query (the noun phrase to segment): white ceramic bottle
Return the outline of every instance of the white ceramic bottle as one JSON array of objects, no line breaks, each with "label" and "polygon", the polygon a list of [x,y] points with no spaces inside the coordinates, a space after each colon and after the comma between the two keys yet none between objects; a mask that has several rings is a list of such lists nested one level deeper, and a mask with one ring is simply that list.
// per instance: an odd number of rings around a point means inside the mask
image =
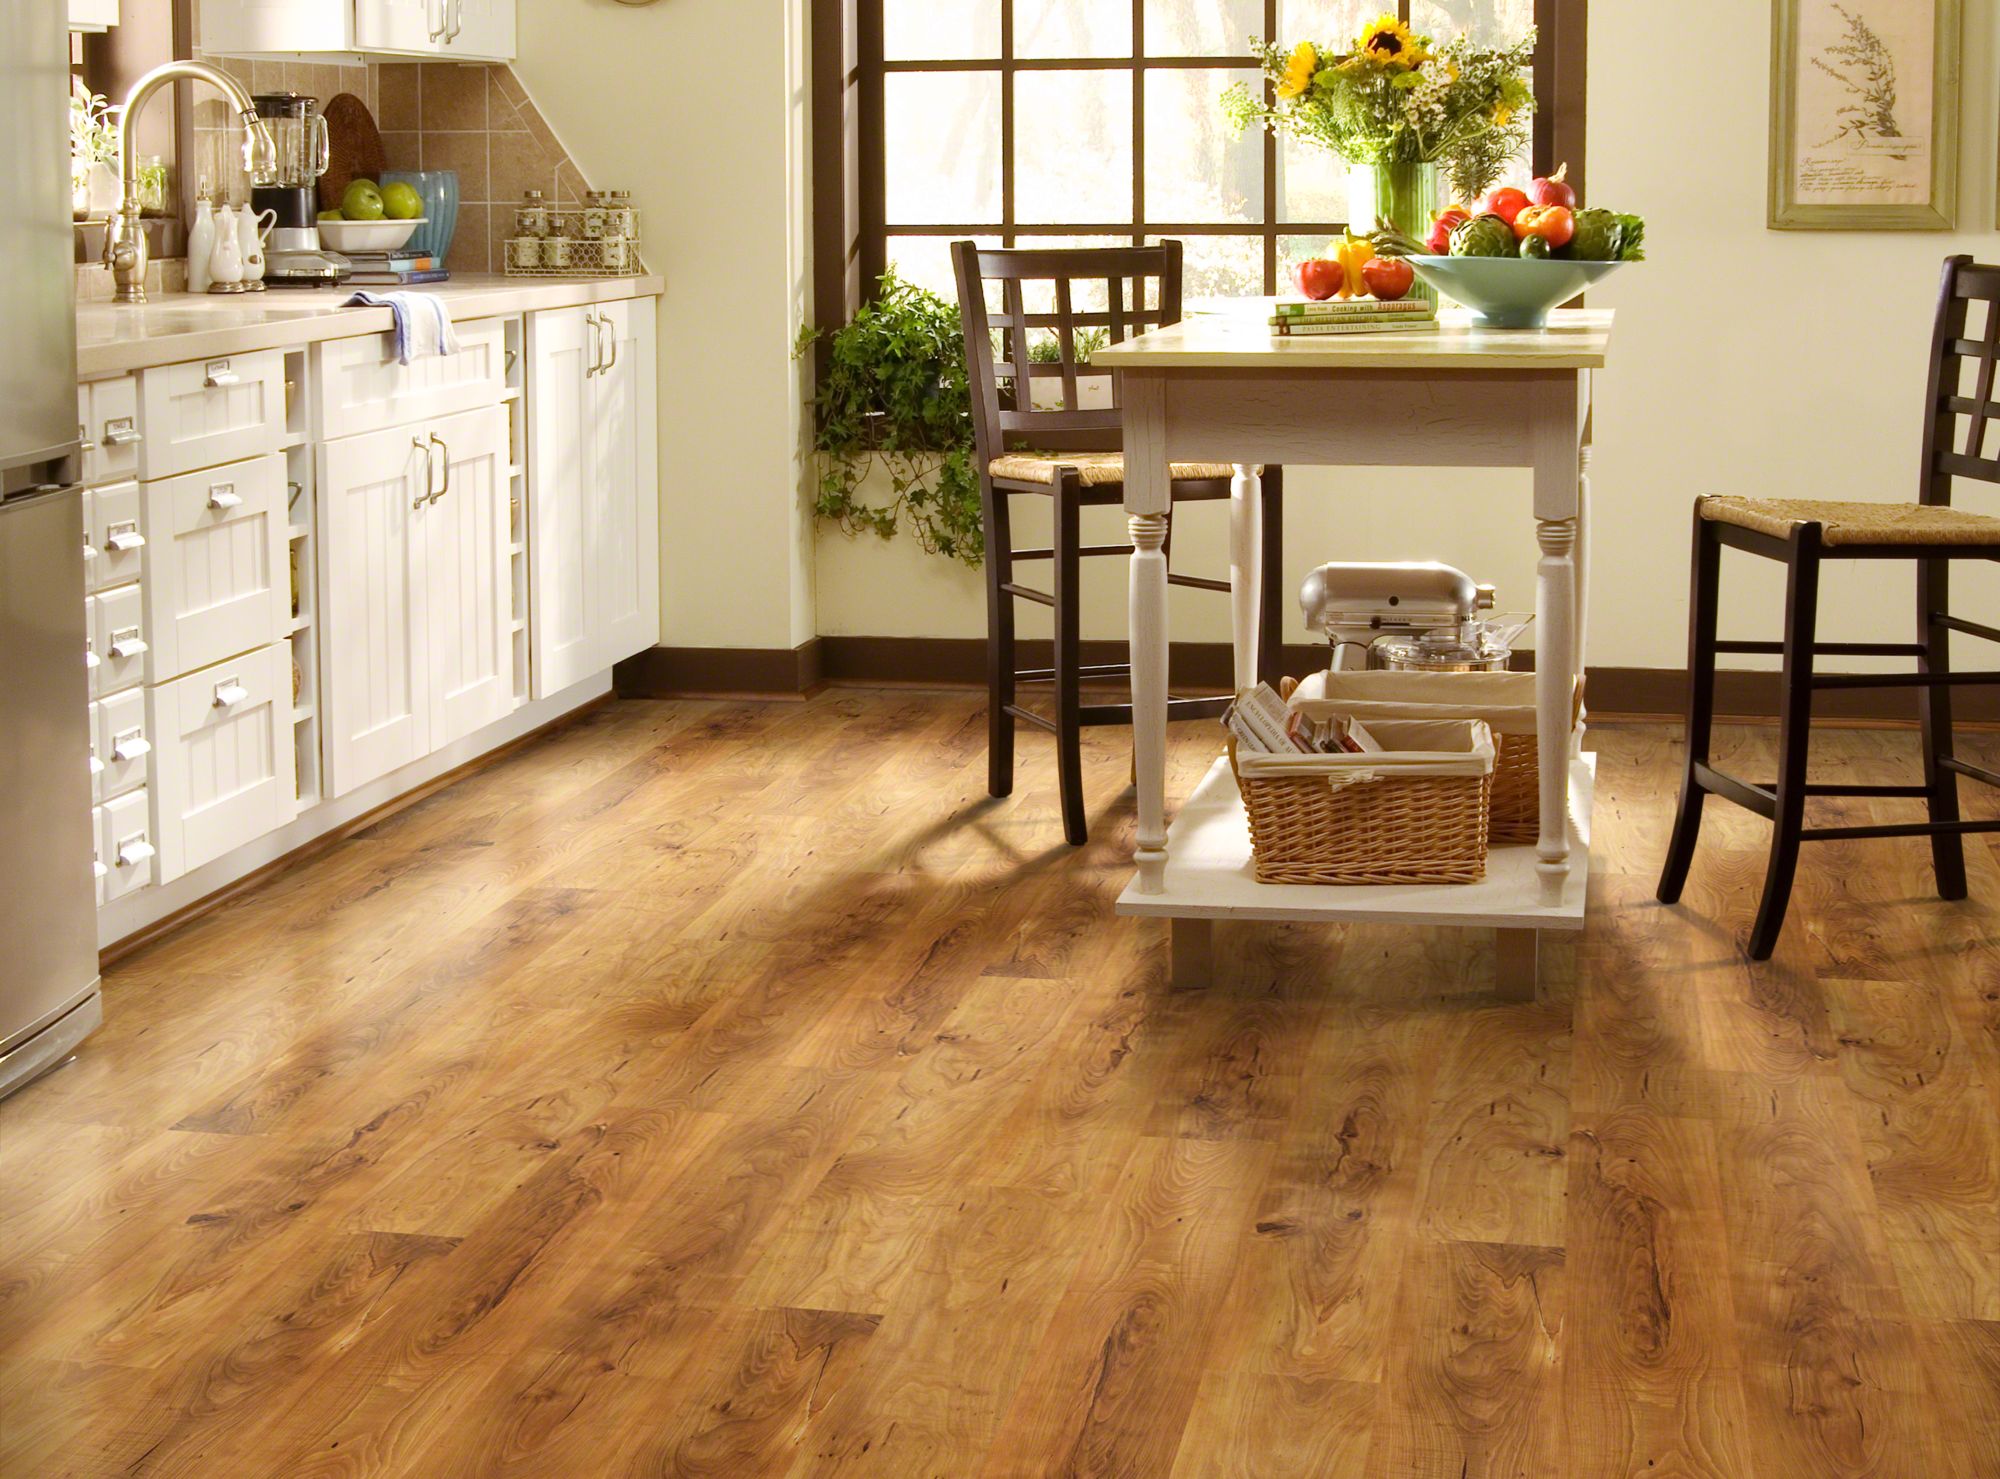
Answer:
[{"label": "white ceramic bottle", "polygon": [[226,203],[218,206],[215,218],[213,244],[209,258],[209,273],[212,291],[217,287],[240,284],[243,279],[243,260],[233,213]]},{"label": "white ceramic bottle", "polygon": [[206,292],[210,282],[209,261],[214,247],[215,227],[208,185],[205,178],[200,186],[190,230],[187,253],[187,291],[194,293]]},{"label": "white ceramic bottle", "polygon": [[260,227],[262,222],[250,203],[244,203],[237,214],[234,223],[240,255],[243,281],[250,283],[260,283],[264,277],[266,264]]}]

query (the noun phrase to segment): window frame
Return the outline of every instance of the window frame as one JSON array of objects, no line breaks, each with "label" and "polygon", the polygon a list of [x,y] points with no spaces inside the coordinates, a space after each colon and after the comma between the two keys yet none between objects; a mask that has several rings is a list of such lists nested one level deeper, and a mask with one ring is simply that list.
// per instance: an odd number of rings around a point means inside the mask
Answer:
[{"label": "window frame", "polygon": [[[1014,51],[1014,0],[1000,0],[999,55],[973,59],[891,60],[884,57],[883,0],[813,0],[815,284],[819,322],[826,327],[842,321],[886,270],[890,237],[996,238],[1009,247],[1023,237],[1118,237],[1139,244],[1156,237],[1256,237],[1260,243],[1265,293],[1277,292],[1280,237],[1337,234],[1346,222],[1283,219],[1279,188],[1279,142],[1262,130],[1263,211],[1260,221],[1182,222],[1147,219],[1145,192],[1145,96],[1147,75],[1155,70],[1252,68],[1258,63],[1249,53],[1209,56],[1147,55],[1145,48],[1145,0],[1131,0],[1132,49],[1128,54],[1102,57],[1018,57]],[[1015,211],[1016,79],[1022,72],[1129,72],[1133,94],[1132,213],[1130,219],[1056,223],[1019,221]],[[899,223],[886,219],[885,78],[895,74],[997,73],[1000,85],[1001,216],[997,222]],[[1587,0],[1534,0],[1540,39],[1533,70],[1538,101],[1531,154],[1538,172],[1566,159],[1572,184],[1584,181],[1584,58]],[[1279,0],[1262,0],[1264,36],[1276,34]],[[1412,0],[1397,0],[1396,10],[1408,22]]]}]

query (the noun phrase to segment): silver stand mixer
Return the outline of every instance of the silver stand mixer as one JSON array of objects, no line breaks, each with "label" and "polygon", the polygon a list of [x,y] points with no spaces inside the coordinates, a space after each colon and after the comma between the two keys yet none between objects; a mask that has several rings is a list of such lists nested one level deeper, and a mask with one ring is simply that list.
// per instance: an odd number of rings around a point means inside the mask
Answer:
[{"label": "silver stand mixer", "polygon": [[1483,618],[1495,605],[1495,587],[1478,584],[1465,572],[1438,562],[1336,562],[1323,565],[1308,575],[1299,596],[1306,625],[1326,633],[1331,646],[1331,670],[1381,669],[1416,671],[1505,671],[1514,641],[1532,618]]}]

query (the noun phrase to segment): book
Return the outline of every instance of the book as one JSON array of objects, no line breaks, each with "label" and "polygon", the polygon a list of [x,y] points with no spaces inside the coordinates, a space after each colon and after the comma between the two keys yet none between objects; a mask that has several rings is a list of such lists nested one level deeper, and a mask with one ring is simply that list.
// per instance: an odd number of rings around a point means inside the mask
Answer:
[{"label": "book", "polygon": [[343,254],[359,270],[425,271],[441,267],[442,263],[433,255],[402,252],[349,252]]},{"label": "book", "polygon": [[1236,737],[1240,747],[1255,753],[1283,754],[1310,752],[1289,730],[1289,708],[1268,683],[1259,683],[1256,687],[1243,691],[1224,714],[1224,724]]},{"label": "book", "polygon": [[1274,337],[1294,337],[1345,334],[1436,331],[1438,327],[1436,319],[1407,316],[1390,319],[1328,320],[1282,324],[1275,327]]},{"label": "book", "polygon": [[1274,308],[1276,316],[1287,318],[1306,318],[1408,314],[1418,316],[1435,314],[1435,303],[1422,297],[1391,300],[1359,299],[1312,301],[1279,301]]},{"label": "book", "polygon": [[405,286],[446,281],[450,274],[441,268],[417,271],[393,271],[389,272],[367,271],[350,273],[343,281],[347,283],[366,286],[384,285],[391,286]]}]

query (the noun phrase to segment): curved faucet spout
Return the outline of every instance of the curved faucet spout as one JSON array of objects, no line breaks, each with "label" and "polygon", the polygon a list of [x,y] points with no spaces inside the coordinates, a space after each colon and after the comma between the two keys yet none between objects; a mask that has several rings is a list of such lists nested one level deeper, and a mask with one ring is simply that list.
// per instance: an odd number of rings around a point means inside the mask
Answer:
[{"label": "curved faucet spout", "polygon": [[245,130],[244,163],[254,183],[267,184],[276,176],[276,148],[268,129],[257,115],[250,95],[235,79],[211,65],[181,59],[161,64],[137,78],[128,92],[120,114],[120,159],[121,201],[108,226],[104,259],[114,272],[116,302],[144,304],[147,251],[141,219],[137,175],[136,120],[145,103],[159,88],[181,79],[207,82],[225,95],[238,112]]}]

